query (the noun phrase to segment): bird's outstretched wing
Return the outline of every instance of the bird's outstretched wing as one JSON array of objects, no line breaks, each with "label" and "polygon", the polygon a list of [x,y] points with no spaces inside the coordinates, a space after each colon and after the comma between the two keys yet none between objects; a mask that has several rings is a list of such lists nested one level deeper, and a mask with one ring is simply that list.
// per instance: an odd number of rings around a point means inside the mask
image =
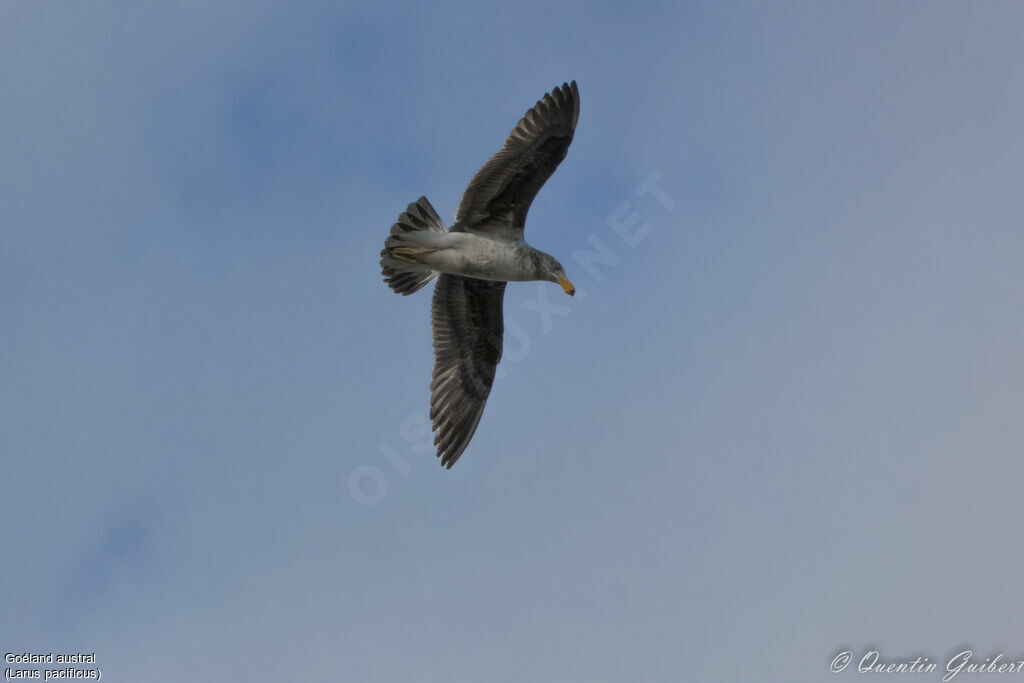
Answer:
[{"label": "bird's outstretched wing", "polygon": [[504,234],[513,239],[521,239],[527,213],[535,196],[565,157],[573,136],[579,114],[579,96],[576,82],[572,81],[548,93],[529,110],[510,133],[503,146],[474,176],[461,199],[456,215],[456,230],[468,228],[475,231]]},{"label": "bird's outstretched wing", "polygon": [[502,354],[503,336],[503,294],[507,283],[442,274],[435,285],[432,304],[433,343],[435,352],[435,362],[431,385],[431,419],[436,433],[434,442],[443,466],[450,468],[467,447],[478,425],[495,377],[496,368]]}]

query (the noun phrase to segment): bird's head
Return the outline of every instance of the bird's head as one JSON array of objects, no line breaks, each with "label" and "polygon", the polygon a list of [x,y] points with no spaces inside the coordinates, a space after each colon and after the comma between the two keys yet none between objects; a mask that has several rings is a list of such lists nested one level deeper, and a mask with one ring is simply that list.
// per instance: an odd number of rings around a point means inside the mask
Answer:
[{"label": "bird's head", "polygon": [[572,297],[575,293],[575,288],[571,281],[568,279],[562,266],[556,259],[546,254],[542,254],[543,258],[541,265],[541,275],[544,280],[550,281],[560,285],[564,292]]}]

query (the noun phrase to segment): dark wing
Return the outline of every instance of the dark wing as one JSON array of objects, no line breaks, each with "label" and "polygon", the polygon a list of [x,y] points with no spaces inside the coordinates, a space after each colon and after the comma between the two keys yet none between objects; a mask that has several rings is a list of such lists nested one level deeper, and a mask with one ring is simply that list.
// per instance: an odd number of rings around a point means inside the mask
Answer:
[{"label": "dark wing", "polygon": [[509,135],[503,146],[475,175],[463,195],[456,214],[456,223],[471,230],[505,234],[515,239],[521,238],[527,213],[535,196],[565,157],[573,137],[579,114],[579,97],[576,81],[547,93],[519,122]]},{"label": "dark wing", "polygon": [[435,285],[432,307],[433,341],[435,352],[435,362],[431,386],[431,419],[436,433],[434,442],[443,466],[450,468],[466,448],[478,425],[495,377],[496,368],[502,354],[503,326],[503,294],[507,283],[442,274]]}]

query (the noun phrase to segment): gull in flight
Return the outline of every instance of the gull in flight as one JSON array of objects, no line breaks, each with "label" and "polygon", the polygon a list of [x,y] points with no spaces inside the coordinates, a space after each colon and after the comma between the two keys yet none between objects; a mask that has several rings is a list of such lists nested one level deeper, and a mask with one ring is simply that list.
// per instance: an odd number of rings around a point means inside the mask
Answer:
[{"label": "gull in flight", "polygon": [[450,468],[464,452],[478,426],[503,350],[503,297],[507,281],[549,281],[557,284],[571,297],[576,291],[557,259],[528,245],[524,239],[524,222],[533,199],[567,154],[579,116],[579,94],[575,80],[548,93],[518,121],[503,146],[472,178],[457,209],[454,225],[448,230],[425,196],[409,205],[394,224],[380,256],[383,279],[394,292],[407,296],[417,291],[438,275],[432,302],[432,320],[435,361],[431,384],[431,419],[441,465]]}]

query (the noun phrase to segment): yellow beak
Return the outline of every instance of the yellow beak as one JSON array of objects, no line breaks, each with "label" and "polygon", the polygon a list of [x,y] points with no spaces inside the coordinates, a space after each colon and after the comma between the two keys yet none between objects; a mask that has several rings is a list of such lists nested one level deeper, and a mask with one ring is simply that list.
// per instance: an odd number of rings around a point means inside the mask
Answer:
[{"label": "yellow beak", "polygon": [[568,279],[564,278],[560,278],[559,283],[565,293],[571,296],[575,295],[575,289],[573,284]]}]

